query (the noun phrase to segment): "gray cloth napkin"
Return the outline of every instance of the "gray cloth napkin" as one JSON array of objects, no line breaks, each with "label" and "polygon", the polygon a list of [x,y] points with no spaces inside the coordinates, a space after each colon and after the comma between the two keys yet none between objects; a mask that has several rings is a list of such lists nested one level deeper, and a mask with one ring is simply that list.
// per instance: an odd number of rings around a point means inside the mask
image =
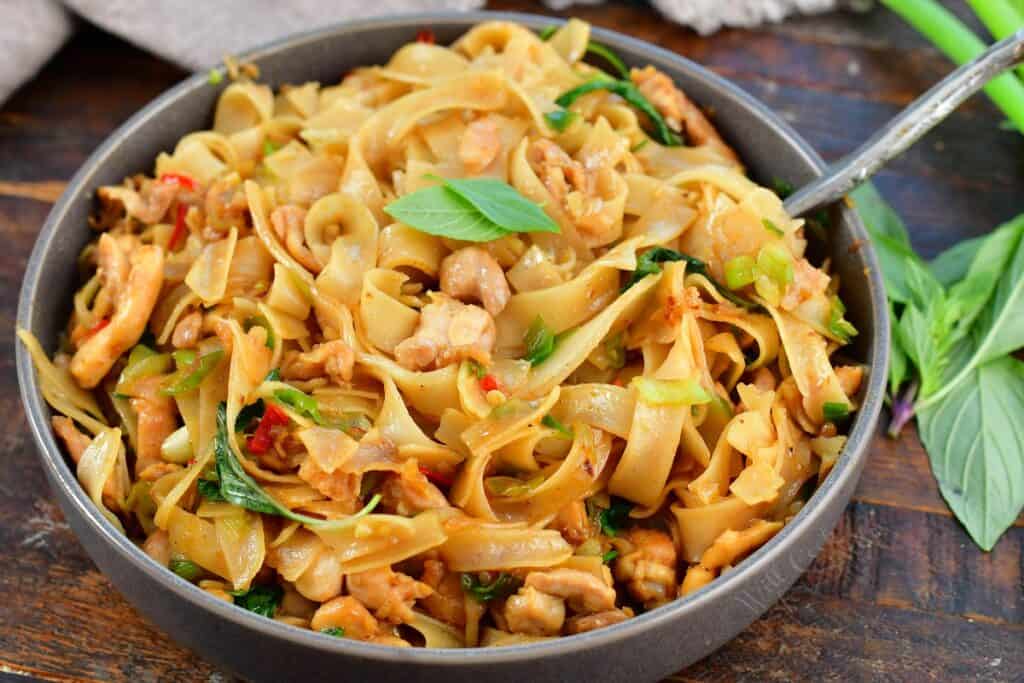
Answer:
[{"label": "gray cloth napkin", "polygon": [[[346,19],[412,11],[478,9],[486,0],[262,0],[216,0],[209,2],[175,0],[0,0],[0,45],[4,46],[0,69],[0,102],[34,74],[71,36],[75,15],[159,56],[188,69],[205,69],[219,62],[225,54],[235,54],[285,35],[337,23]],[[706,34],[722,26],[751,26],[768,21],[778,21],[791,14],[826,11],[847,0],[650,0],[652,5],[669,18]],[[563,10],[574,4],[600,4],[603,0],[545,0],[550,7]]]}]

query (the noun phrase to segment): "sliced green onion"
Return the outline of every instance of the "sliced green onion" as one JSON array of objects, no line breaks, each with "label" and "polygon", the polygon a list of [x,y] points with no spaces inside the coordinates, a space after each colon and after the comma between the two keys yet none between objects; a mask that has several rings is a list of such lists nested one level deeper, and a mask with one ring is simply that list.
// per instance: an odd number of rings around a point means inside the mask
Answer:
[{"label": "sliced green onion", "polygon": [[632,382],[643,400],[652,405],[693,405],[709,403],[712,399],[711,394],[702,387],[696,379],[664,380],[638,376]]},{"label": "sliced green onion", "polygon": [[578,114],[569,110],[563,109],[558,109],[544,114],[544,118],[551,127],[558,132],[563,132],[578,118]]},{"label": "sliced green onion", "polygon": [[844,344],[848,343],[852,338],[858,334],[857,328],[844,317],[846,310],[845,306],[838,296],[832,296],[829,318],[827,328],[830,335],[837,341]]},{"label": "sliced green onion", "polygon": [[823,411],[824,419],[828,422],[837,422],[846,419],[849,415],[849,407],[847,403],[831,402],[826,402],[823,407]]},{"label": "sliced green onion", "polygon": [[611,549],[602,555],[602,564],[609,564],[613,560],[619,555],[619,551],[615,549]]},{"label": "sliced green onion", "polygon": [[540,30],[538,33],[539,38],[544,41],[548,40],[557,32],[558,28],[557,26],[547,26]]},{"label": "sliced green onion", "polygon": [[630,153],[635,153],[643,149],[650,142],[650,138],[645,138],[630,148]]},{"label": "sliced green onion", "polygon": [[134,381],[143,378],[165,373],[171,368],[171,355],[159,353],[144,345],[140,344],[134,347],[129,355],[128,361],[120,376],[114,394],[120,397],[127,397],[131,394]]},{"label": "sliced green onion", "polygon": [[755,289],[758,295],[770,305],[777,306],[780,302],[782,297],[783,291],[777,282],[767,276],[762,274],[758,274],[754,283]]},{"label": "sliced green onion", "polygon": [[763,218],[762,223],[766,230],[771,233],[782,238],[786,233],[774,223],[774,222],[767,218]]},{"label": "sliced green onion", "polygon": [[170,570],[182,578],[191,582],[198,578],[202,573],[202,569],[195,563],[187,559],[181,558],[172,558],[169,563]]},{"label": "sliced green onion", "polygon": [[319,410],[316,399],[295,388],[288,388],[286,389],[279,389],[274,392],[274,397],[281,402],[310,417],[316,424],[321,425],[325,424],[325,421]]},{"label": "sliced green onion", "polygon": [[160,447],[161,457],[167,462],[184,465],[193,458],[193,450],[188,430],[186,426],[182,426],[165,438]]},{"label": "sliced green onion", "polygon": [[223,74],[219,69],[215,68],[211,68],[208,73],[207,80],[210,85],[219,85],[223,80]]},{"label": "sliced green onion", "polygon": [[172,352],[171,355],[175,363],[175,367],[180,370],[187,366],[188,366],[195,362],[196,352],[192,350],[183,349]]},{"label": "sliced green onion", "polygon": [[341,627],[334,626],[325,628],[320,631],[323,634],[336,637],[345,637],[345,629]]},{"label": "sliced green onion", "polygon": [[220,362],[224,356],[224,352],[221,348],[197,358],[191,365],[184,368],[175,376],[171,378],[168,384],[160,391],[164,394],[174,396],[195,390],[209,374]]},{"label": "sliced green onion", "polygon": [[273,329],[265,316],[260,315],[250,317],[244,322],[244,328],[247,333],[253,326],[259,326],[265,329],[267,336],[265,346],[270,349],[275,349],[276,339]]},{"label": "sliced green onion", "polygon": [[727,261],[724,267],[726,284],[730,289],[735,290],[751,284],[755,281],[755,261],[751,256],[743,255]]},{"label": "sliced green onion", "polygon": [[266,157],[271,155],[278,151],[278,146],[268,139],[264,141],[262,150],[263,152],[263,156]]},{"label": "sliced green onion", "polygon": [[566,426],[551,415],[546,415],[542,420],[542,424],[545,426],[555,430],[563,437],[569,439],[573,439],[573,432]]},{"label": "sliced green onion", "polygon": [[771,243],[763,246],[758,254],[756,262],[758,271],[772,280],[782,288],[793,281],[794,275],[793,259],[787,248],[782,243]]},{"label": "sliced green onion", "polygon": [[542,317],[538,315],[531,324],[524,337],[524,343],[526,350],[524,357],[532,365],[536,365],[542,362],[553,354],[555,346],[555,335],[545,323]]}]

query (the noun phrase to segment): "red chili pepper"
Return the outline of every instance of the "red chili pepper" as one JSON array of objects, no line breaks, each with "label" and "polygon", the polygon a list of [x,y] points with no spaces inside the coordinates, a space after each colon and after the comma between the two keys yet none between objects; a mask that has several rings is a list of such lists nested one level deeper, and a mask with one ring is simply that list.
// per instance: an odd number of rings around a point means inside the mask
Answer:
[{"label": "red chili pepper", "polygon": [[287,414],[281,409],[273,404],[268,403],[257,427],[254,433],[248,440],[246,445],[248,450],[255,454],[262,454],[267,452],[273,443],[272,432],[272,427],[288,425],[289,419]]},{"label": "red chili pepper", "polygon": [[613,380],[612,384],[620,387],[624,386],[623,380],[621,378],[617,377]]},{"label": "red chili pepper", "polygon": [[167,184],[173,184],[178,185],[188,190],[192,191],[196,189],[197,185],[194,179],[184,174],[178,173],[164,173],[159,176],[159,182]]},{"label": "red chili pepper", "polygon": [[110,317],[104,317],[95,323],[86,333],[86,337],[90,337],[92,336],[110,324]]},{"label": "red chili pepper", "polygon": [[500,384],[497,379],[492,374],[488,374],[481,378],[480,382],[481,389],[486,392],[500,389]]},{"label": "red chili pepper", "polygon": [[186,217],[189,209],[188,205],[180,203],[177,205],[175,225],[168,242],[168,251],[174,251],[177,246],[185,237],[187,233]]},{"label": "red chili pepper", "polygon": [[434,32],[430,29],[422,29],[418,31],[416,37],[416,41],[422,43],[434,45],[435,44],[436,38]]},{"label": "red chili pepper", "polygon": [[451,487],[454,482],[454,478],[449,475],[433,470],[424,466],[420,466],[419,470],[428,480],[437,485],[446,488]]}]

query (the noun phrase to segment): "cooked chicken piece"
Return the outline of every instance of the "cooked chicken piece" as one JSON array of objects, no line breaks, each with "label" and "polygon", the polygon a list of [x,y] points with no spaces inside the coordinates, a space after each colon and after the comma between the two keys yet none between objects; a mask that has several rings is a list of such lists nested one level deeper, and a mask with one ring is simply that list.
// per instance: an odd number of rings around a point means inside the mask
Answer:
[{"label": "cooked chicken piece", "polygon": [[533,587],[527,586],[520,589],[518,593],[508,598],[505,605],[504,616],[509,632],[540,636],[553,636],[559,634],[565,619],[565,604],[563,600],[540,591]]},{"label": "cooked chicken piece", "polygon": [[143,475],[150,466],[166,464],[161,457],[161,445],[166,438],[177,429],[177,409],[173,399],[161,393],[165,378],[158,375],[139,379],[132,384],[132,397],[129,402],[138,419],[135,473],[138,478],[150,479],[151,475],[143,478]]},{"label": "cooked chicken piece", "polygon": [[172,334],[171,341],[172,345],[178,349],[185,349],[194,348],[200,339],[202,330],[203,317],[201,311],[193,311],[180,319],[175,326]]},{"label": "cooked chicken piece", "polygon": [[241,180],[236,173],[220,178],[212,184],[206,194],[204,202],[205,224],[202,233],[203,239],[207,241],[215,241],[227,236],[233,226],[242,230],[248,225],[249,215],[248,204]]},{"label": "cooked chicken piece", "polygon": [[780,307],[786,310],[792,310],[804,303],[813,299],[818,299],[817,304],[824,306],[829,305],[827,291],[830,281],[828,274],[816,268],[805,259],[794,259],[793,280],[787,287],[784,295],[781,300]]},{"label": "cooked chicken piece", "polygon": [[442,293],[432,293],[432,302],[423,307],[417,327],[412,336],[402,341],[395,349],[395,358],[401,366],[414,370],[435,369],[471,358],[485,365],[489,365],[496,338],[496,330],[493,318],[483,309],[473,305],[464,304]]},{"label": "cooked chicken piece", "polygon": [[162,566],[167,567],[171,559],[171,551],[168,531],[158,529],[151,533],[147,538],[142,547],[144,552]]},{"label": "cooked chicken piece", "polygon": [[585,503],[581,500],[577,500],[563,507],[556,515],[550,526],[559,531],[568,542],[578,546],[588,539],[590,535],[590,523],[587,515]]},{"label": "cooked chicken piece", "polygon": [[360,476],[338,470],[333,472],[326,472],[312,457],[306,457],[299,468],[298,476],[316,490],[332,500],[342,502],[346,513],[353,514],[363,506],[359,496],[360,490]]},{"label": "cooked chicken piece", "polygon": [[623,182],[609,164],[597,159],[588,160],[584,163],[574,159],[555,143],[545,138],[540,138],[532,142],[527,154],[531,166],[545,186],[573,222],[588,245],[594,247],[611,243],[620,236],[622,213],[611,200],[616,194],[617,187]]},{"label": "cooked chicken piece", "polygon": [[674,598],[676,593],[676,551],[671,537],[661,531],[633,527],[625,536],[635,549],[617,559],[614,569],[616,579],[627,584],[627,589],[634,598],[650,608]]},{"label": "cooked chicken piece", "polygon": [[74,422],[69,418],[59,415],[51,417],[51,423],[54,430],[64,443],[73,462],[77,464],[81,458],[83,453],[93,439],[79,431]]},{"label": "cooked chicken piece", "polygon": [[850,397],[857,393],[860,387],[864,374],[864,368],[861,366],[839,366],[835,370],[840,386],[846,395]]},{"label": "cooked chicken piece", "polygon": [[711,582],[715,577],[715,572],[699,565],[693,565],[688,568],[683,581],[679,588],[678,596],[682,597],[691,593]]},{"label": "cooked chicken piece", "polygon": [[632,611],[628,608],[616,609],[596,613],[571,617],[566,623],[566,632],[570,635],[594,630],[625,621],[633,616]]},{"label": "cooked chicken piece", "polygon": [[326,375],[336,384],[343,385],[351,380],[355,357],[352,348],[343,340],[335,340],[315,345],[309,352],[287,352],[281,370],[282,377],[286,379],[308,380]]},{"label": "cooked chicken piece", "polygon": [[458,154],[463,165],[470,174],[478,174],[491,164],[501,150],[502,144],[499,127],[496,121],[486,116],[475,120],[468,125],[459,145]]},{"label": "cooked chicken piece", "polygon": [[315,612],[310,623],[310,628],[315,631],[321,631],[331,628],[338,628],[343,629],[345,638],[368,641],[378,635],[379,623],[359,600],[351,596],[340,596],[323,603]]},{"label": "cooked chicken piece", "polygon": [[126,215],[146,224],[153,224],[161,221],[181,189],[179,184],[146,179],[138,190],[123,186],[110,186],[100,187],[97,191],[97,196],[101,204],[101,215],[115,215],[116,207],[120,205]]},{"label": "cooked chicken piece", "polygon": [[413,618],[412,605],[416,600],[424,598],[433,592],[429,586],[406,575],[386,567],[347,575],[347,583],[350,594],[374,611],[377,618],[393,623],[409,622]]},{"label": "cooked chicken piece", "polygon": [[544,571],[535,571],[528,574],[525,581],[526,586],[566,600],[573,611],[580,613],[594,613],[614,609],[616,596],[615,590],[593,574],[579,570],[563,568]]},{"label": "cooked chicken piece", "polygon": [[670,127],[680,133],[684,128],[691,142],[697,145],[709,145],[720,151],[730,158],[738,161],[736,154],[724,141],[704,114],[681,90],[677,88],[669,77],[652,66],[648,66],[643,69],[631,69],[631,79],[641,92],[663,116]]},{"label": "cooked chicken piece", "polygon": [[323,266],[305,243],[304,223],[307,211],[303,208],[295,205],[282,205],[273,210],[270,216],[271,225],[275,233],[284,244],[286,250],[303,266],[314,273],[318,273],[322,270]]},{"label": "cooked chicken piece", "polygon": [[[90,389],[95,387],[107,373],[123,352],[135,344],[143,333],[162,286],[164,257],[162,249],[156,246],[145,245],[137,247],[130,255],[130,271],[123,286],[118,285],[116,294],[113,298],[115,311],[108,324],[88,337],[76,351],[70,365],[71,373],[82,388]],[[101,278],[107,283],[104,268],[103,251],[120,248],[109,233],[104,233],[99,240]]]},{"label": "cooked chicken piece", "polygon": [[415,458],[404,463],[400,472],[388,475],[381,488],[382,499],[381,504],[383,508],[404,516],[411,516],[426,510],[451,507],[446,497],[419,469]]},{"label": "cooked chicken piece", "polygon": [[434,590],[432,594],[420,600],[419,604],[434,618],[460,628],[466,625],[465,594],[461,586],[460,574],[446,571],[445,565],[440,560],[425,560],[424,565],[424,570],[420,580]]},{"label": "cooked chicken piece", "polygon": [[442,261],[440,271],[440,283],[441,291],[454,298],[464,301],[468,300],[480,302],[491,316],[495,317],[503,310],[511,295],[509,286],[504,273],[500,265],[491,254],[481,247],[469,246],[458,250],[449,255]]}]

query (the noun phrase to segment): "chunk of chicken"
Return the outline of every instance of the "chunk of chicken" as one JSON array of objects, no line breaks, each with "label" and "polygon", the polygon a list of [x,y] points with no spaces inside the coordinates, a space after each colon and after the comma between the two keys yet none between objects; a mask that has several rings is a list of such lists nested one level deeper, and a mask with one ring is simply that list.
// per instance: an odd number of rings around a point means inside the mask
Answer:
[{"label": "chunk of chicken", "polygon": [[[130,255],[130,268],[126,283],[118,289],[114,304],[115,311],[107,325],[87,338],[73,355],[69,370],[81,387],[89,389],[94,388],[109,371],[121,354],[137,342],[143,333],[160,291],[163,281],[164,256],[161,247],[145,245],[137,247]],[[98,242],[101,255],[100,277],[105,279],[102,257],[103,251],[119,247],[108,233],[104,233]]]},{"label": "chunk of chicken", "polygon": [[460,141],[458,152],[459,158],[466,170],[471,174],[478,174],[491,164],[501,150],[502,146],[499,126],[495,120],[485,116],[475,120],[468,125],[463,136]]},{"label": "chunk of chicken", "polygon": [[651,65],[641,69],[632,69],[630,75],[632,81],[662,115],[669,126],[680,133],[685,126],[686,134],[695,145],[708,145],[715,148],[731,159],[738,161],[736,154],[724,141],[704,114],[672,81],[668,76]]},{"label": "chunk of chicken", "polygon": [[171,341],[172,345],[178,349],[183,349],[194,348],[200,339],[202,331],[203,317],[201,311],[192,311],[180,319],[175,326],[172,334]]},{"label": "chunk of chicken", "polygon": [[574,616],[566,621],[566,632],[571,635],[594,630],[625,621],[633,616],[632,610],[628,608],[614,609],[592,614]]},{"label": "chunk of chicken", "polygon": [[388,475],[381,487],[382,503],[383,508],[404,516],[411,516],[426,510],[445,508],[450,506],[446,497],[419,469],[415,459],[405,461],[399,473]]},{"label": "chunk of chicken", "polygon": [[323,603],[315,612],[310,623],[310,628],[315,631],[321,631],[331,628],[339,628],[344,630],[344,637],[367,641],[374,637],[378,634],[379,626],[378,622],[362,603],[353,596],[340,596]]},{"label": "chunk of chicken", "polygon": [[77,464],[80,460],[84,451],[88,447],[91,442],[91,438],[79,431],[73,421],[69,418],[59,415],[51,418],[51,423],[54,430],[64,443],[73,462]]},{"label": "chunk of chicken", "polygon": [[468,300],[480,302],[491,316],[496,316],[503,310],[511,295],[510,289],[504,273],[500,265],[491,254],[481,247],[469,246],[458,250],[449,255],[442,261],[440,271],[440,283],[441,291],[454,298],[464,301]]},{"label": "chunk of chicken", "polygon": [[129,402],[138,419],[135,470],[136,476],[141,479],[151,480],[151,476],[144,476],[149,467],[164,465],[161,456],[161,445],[166,438],[177,429],[176,408],[173,398],[161,394],[164,378],[158,375],[140,379],[133,383],[132,390],[133,395]]},{"label": "chunk of chicken", "polygon": [[275,233],[283,242],[286,250],[303,266],[314,273],[318,273],[322,270],[323,266],[305,243],[304,223],[307,209],[291,204],[280,206],[273,210],[270,216],[270,222]]},{"label": "chunk of chicken", "polygon": [[579,570],[563,568],[546,571],[535,571],[528,574],[525,581],[526,586],[566,600],[573,611],[580,613],[594,613],[614,609],[616,596],[615,590],[593,574]]},{"label": "chunk of chicken", "polygon": [[179,184],[146,179],[141,184],[137,190],[124,186],[110,186],[100,187],[96,192],[101,205],[101,215],[116,215],[119,207],[126,215],[146,224],[155,224],[162,220],[181,189]]},{"label": "chunk of chicken", "polygon": [[465,603],[465,596],[458,573],[447,571],[443,562],[431,559],[424,561],[424,570],[420,580],[433,589],[433,593],[421,599],[419,604],[434,618],[460,628],[465,626],[467,619]]},{"label": "chunk of chicken", "polygon": [[336,384],[341,385],[351,381],[355,357],[352,349],[344,340],[335,340],[315,345],[309,352],[291,352],[287,353],[281,369],[282,376],[286,379],[308,380],[326,375]]},{"label": "chunk of chicken", "polygon": [[168,531],[158,529],[151,533],[147,538],[142,547],[144,552],[162,566],[167,567],[171,559],[171,549]]},{"label": "chunk of chicken", "polygon": [[377,618],[393,623],[408,622],[413,619],[412,605],[416,600],[424,598],[433,592],[429,586],[406,575],[386,567],[356,573],[348,575],[347,583],[350,594],[374,611]]},{"label": "chunk of chicken", "polygon": [[559,634],[565,619],[565,604],[563,600],[526,585],[506,601],[504,615],[509,631],[528,635],[543,636],[553,636]]},{"label": "chunk of chicken", "polygon": [[440,368],[470,358],[484,365],[489,365],[496,338],[496,330],[493,318],[483,309],[474,305],[464,304],[442,293],[432,293],[432,302],[423,307],[418,324],[412,336],[399,343],[395,349],[395,357],[399,364],[409,369],[419,370]]},{"label": "chunk of chicken", "polygon": [[795,259],[793,281],[787,286],[786,291],[780,302],[780,307],[786,310],[793,310],[808,302],[813,302],[813,308],[828,310],[831,306],[827,292],[830,281],[828,274],[816,268],[804,258]]},{"label": "chunk of chicken", "polygon": [[623,181],[605,160],[596,156],[585,163],[575,160],[554,142],[545,138],[540,138],[531,143],[527,153],[529,163],[547,189],[579,230],[580,235],[589,246],[594,247],[611,243],[621,235],[622,208],[610,201],[617,193]]},{"label": "chunk of chicken", "polygon": [[586,510],[586,506],[581,499],[570,503],[559,510],[550,526],[559,531],[565,540],[574,545],[580,545],[589,538],[591,530],[590,523]]},{"label": "chunk of chicken", "polygon": [[204,201],[205,223],[202,233],[203,238],[208,241],[216,241],[226,236],[232,227],[243,229],[248,225],[249,215],[247,199],[240,178],[237,174],[229,174],[214,182],[207,191]]},{"label": "chunk of chicken", "polygon": [[670,535],[660,531],[640,528],[633,528],[627,533],[626,538],[632,544],[634,549],[619,558],[615,563],[614,572],[616,579],[625,583],[630,594],[649,609],[675,597],[676,591],[676,550]]},{"label": "chunk of chicken", "polygon": [[326,472],[312,457],[307,457],[299,467],[298,476],[318,492],[331,499],[342,503],[343,511],[350,515],[354,513],[363,506],[359,496],[360,490],[360,475],[340,471]]}]

